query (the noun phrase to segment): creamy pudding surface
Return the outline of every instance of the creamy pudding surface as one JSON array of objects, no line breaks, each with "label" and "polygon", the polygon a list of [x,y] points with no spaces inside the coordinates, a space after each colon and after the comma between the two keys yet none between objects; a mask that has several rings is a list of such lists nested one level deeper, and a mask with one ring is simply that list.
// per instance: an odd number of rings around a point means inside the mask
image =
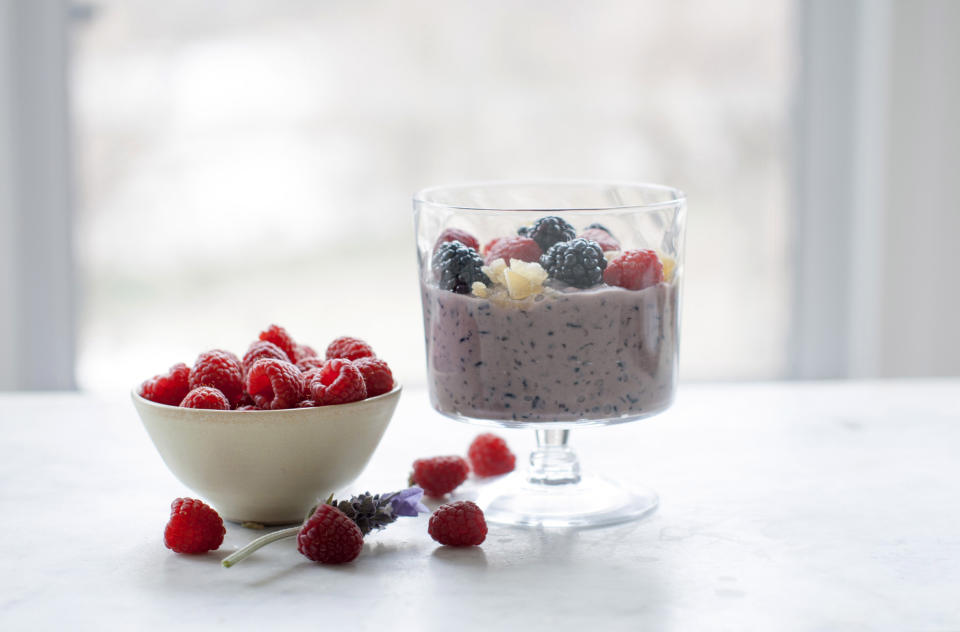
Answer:
[{"label": "creamy pudding surface", "polygon": [[542,422],[635,418],[667,409],[673,398],[677,375],[678,339],[678,293],[676,283],[665,281],[638,291],[607,285],[586,289],[550,289],[519,301],[505,296],[485,298],[442,290],[429,283],[421,282],[429,381],[432,404],[443,413],[481,419]]}]

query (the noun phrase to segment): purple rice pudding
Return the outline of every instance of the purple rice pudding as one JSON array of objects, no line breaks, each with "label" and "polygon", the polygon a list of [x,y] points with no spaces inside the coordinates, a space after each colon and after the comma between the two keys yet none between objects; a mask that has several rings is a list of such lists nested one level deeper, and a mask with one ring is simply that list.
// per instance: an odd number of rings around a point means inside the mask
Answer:
[{"label": "purple rice pudding", "polygon": [[473,418],[522,422],[542,422],[637,418],[665,410],[673,400],[677,374],[678,340],[678,294],[676,281],[663,281],[638,291],[602,284],[584,290],[551,282],[538,294],[517,300],[502,293],[486,297],[444,290],[428,280],[421,283],[430,392],[433,405],[442,413]]}]

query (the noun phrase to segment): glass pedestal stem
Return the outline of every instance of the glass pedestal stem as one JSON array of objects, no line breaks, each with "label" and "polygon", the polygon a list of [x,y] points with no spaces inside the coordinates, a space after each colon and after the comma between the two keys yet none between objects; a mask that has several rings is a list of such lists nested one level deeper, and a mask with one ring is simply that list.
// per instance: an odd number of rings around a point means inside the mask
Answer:
[{"label": "glass pedestal stem", "polygon": [[530,455],[530,465],[527,476],[528,482],[532,484],[547,485],[573,485],[579,483],[581,479],[579,461],[577,455],[568,445],[570,431],[565,429],[536,430],[537,447]]}]

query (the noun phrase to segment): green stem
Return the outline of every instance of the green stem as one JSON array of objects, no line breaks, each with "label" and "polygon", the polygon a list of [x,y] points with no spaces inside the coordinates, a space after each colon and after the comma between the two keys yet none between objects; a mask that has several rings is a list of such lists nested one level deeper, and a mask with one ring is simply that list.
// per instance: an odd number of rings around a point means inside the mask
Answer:
[{"label": "green stem", "polygon": [[297,536],[301,530],[300,526],[276,531],[257,538],[222,561],[223,566],[228,568],[241,561],[260,548],[266,545],[278,540]]}]

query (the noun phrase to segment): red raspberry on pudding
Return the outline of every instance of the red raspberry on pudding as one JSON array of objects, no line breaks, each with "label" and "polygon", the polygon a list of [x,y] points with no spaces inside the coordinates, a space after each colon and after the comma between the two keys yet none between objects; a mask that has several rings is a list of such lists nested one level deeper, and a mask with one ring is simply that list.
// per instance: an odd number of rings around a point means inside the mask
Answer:
[{"label": "red raspberry on pudding", "polygon": [[489,249],[485,256],[485,262],[488,264],[499,258],[504,259],[508,266],[512,260],[515,259],[527,262],[538,262],[543,253],[539,245],[532,239],[524,237],[509,237],[505,238],[498,238]]},{"label": "red raspberry on pudding", "polygon": [[475,250],[479,250],[479,242],[476,237],[464,230],[455,228],[448,228],[442,231],[435,244],[434,249],[442,243],[453,241],[458,241],[466,246]]},{"label": "red raspberry on pudding", "polygon": [[365,382],[367,393],[367,397],[372,397],[386,393],[393,389],[394,379],[391,371],[386,362],[380,359],[371,357],[362,357],[353,362],[354,366],[359,370]]},{"label": "red raspberry on pudding", "polygon": [[291,363],[274,359],[260,359],[249,370],[246,383],[248,391],[259,408],[275,410],[295,407],[303,397],[305,389],[301,372]]},{"label": "red raspberry on pudding", "polygon": [[599,228],[588,228],[581,233],[579,237],[594,241],[599,244],[601,248],[604,252],[609,251],[616,251],[622,249],[619,241],[615,238],[606,230]]},{"label": "red raspberry on pudding", "polygon": [[242,367],[234,354],[221,350],[214,349],[200,354],[197,359],[191,372],[189,384],[192,390],[202,386],[208,386],[218,389],[226,396],[232,407],[241,401],[244,388]]},{"label": "red raspberry on pudding", "polygon": [[630,250],[608,263],[603,275],[603,280],[609,285],[619,286],[631,290],[641,290],[659,283],[663,280],[663,266],[657,254],[651,250]]},{"label": "red raspberry on pudding", "polygon": [[147,380],[141,385],[139,393],[144,398],[154,402],[177,407],[190,390],[189,380],[190,376],[190,368],[183,363],[179,363],[172,366],[167,374],[161,374]]}]

